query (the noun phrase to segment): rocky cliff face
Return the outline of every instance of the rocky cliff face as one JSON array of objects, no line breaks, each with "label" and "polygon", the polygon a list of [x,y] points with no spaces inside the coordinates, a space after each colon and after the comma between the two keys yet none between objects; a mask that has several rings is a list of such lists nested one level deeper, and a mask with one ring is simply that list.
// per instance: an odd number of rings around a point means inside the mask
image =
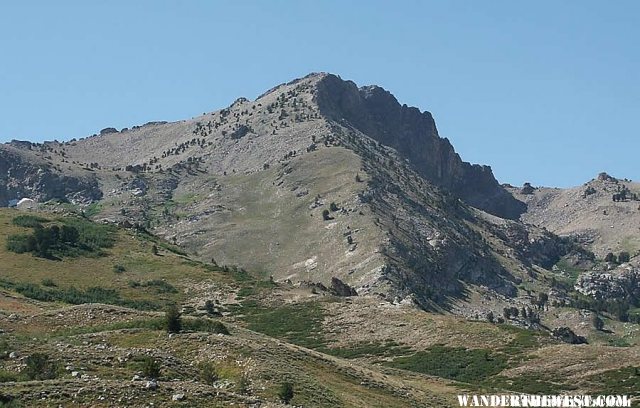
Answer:
[{"label": "rocky cliff face", "polygon": [[379,142],[395,149],[406,158],[419,173],[433,183],[447,189],[471,205],[504,218],[516,219],[527,209],[525,204],[513,198],[496,180],[489,166],[473,165],[462,160],[448,140],[439,137],[434,119],[429,112],[422,112],[416,108],[400,104],[392,94],[378,86],[369,86],[358,88],[353,82],[345,81],[334,75],[326,75],[317,85],[316,99],[321,112],[329,118],[343,125],[350,126]]},{"label": "rocky cliff face", "polygon": [[88,203],[98,200],[103,196],[95,177],[91,176],[81,177],[63,174],[53,167],[28,154],[28,152],[6,145],[0,147],[0,206],[7,206],[9,200],[27,197],[42,202],[53,199],[67,200],[78,203]]}]

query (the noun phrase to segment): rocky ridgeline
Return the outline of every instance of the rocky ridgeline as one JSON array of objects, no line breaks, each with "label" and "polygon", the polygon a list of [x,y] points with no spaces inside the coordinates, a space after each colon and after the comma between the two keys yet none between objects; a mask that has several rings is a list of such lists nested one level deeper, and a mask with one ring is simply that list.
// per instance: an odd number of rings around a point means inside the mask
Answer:
[{"label": "rocky ridgeline", "polygon": [[7,206],[10,200],[15,200],[23,198],[29,198],[42,202],[54,199],[87,204],[99,200],[103,195],[96,178],[92,175],[81,177],[65,174],[52,166],[37,160],[29,160],[18,150],[6,145],[0,145],[0,206]]},{"label": "rocky ridgeline", "polygon": [[517,219],[526,209],[526,205],[514,198],[495,180],[490,166],[474,165],[463,161],[455,151],[448,139],[439,137],[434,119],[430,112],[421,112],[418,108],[401,105],[391,93],[378,86],[367,86],[359,88],[352,81],[344,81],[334,75],[326,75],[317,85],[316,99],[322,113],[333,121],[353,127],[382,144],[396,149],[424,177],[435,184],[445,188],[464,200],[471,205],[504,218]]}]

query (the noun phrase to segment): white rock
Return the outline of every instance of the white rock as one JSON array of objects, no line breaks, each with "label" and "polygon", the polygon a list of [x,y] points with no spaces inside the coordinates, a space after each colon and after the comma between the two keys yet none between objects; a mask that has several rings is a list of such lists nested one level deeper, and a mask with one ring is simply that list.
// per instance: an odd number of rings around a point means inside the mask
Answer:
[{"label": "white rock", "polygon": [[182,393],[177,393],[179,394],[174,394],[172,397],[172,401],[181,401],[185,399],[185,395]]}]

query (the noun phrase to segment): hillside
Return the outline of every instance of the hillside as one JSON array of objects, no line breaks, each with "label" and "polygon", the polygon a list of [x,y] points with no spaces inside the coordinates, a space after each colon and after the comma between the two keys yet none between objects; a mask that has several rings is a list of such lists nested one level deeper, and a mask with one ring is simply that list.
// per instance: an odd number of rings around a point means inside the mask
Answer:
[{"label": "hillside", "polygon": [[[639,384],[634,371],[640,366],[639,339],[635,324],[604,319],[608,332],[589,329],[590,314],[580,316],[570,308],[541,311],[544,324],[572,322],[591,343],[579,346],[562,343],[542,329],[531,330],[420,310],[411,304],[380,303],[378,296],[339,297],[318,285],[276,283],[254,277],[234,267],[220,267],[190,259],[174,247],[138,229],[124,229],[88,223],[71,214],[38,214],[38,221],[45,229],[55,225],[77,225],[84,235],[88,229],[111,239],[99,252],[43,258],[30,253],[17,254],[7,250],[8,237],[29,232],[24,212],[0,209],[0,258],[5,267],[0,290],[0,364],[1,400],[14,407],[85,406],[220,406],[280,406],[277,395],[282,382],[290,381],[295,389],[292,404],[313,407],[457,406],[455,395],[464,392],[508,392],[555,393],[564,391],[637,394]],[[92,287],[115,291],[119,296],[103,297],[101,303],[68,304],[69,297],[44,299],[42,293],[68,293],[75,290],[96,294]],[[174,302],[181,304],[183,331],[167,336],[162,308]],[[27,364],[35,353],[45,354],[49,365],[30,372]],[[149,378],[149,360],[154,361],[160,373]],[[519,325],[524,320],[512,317],[509,323]],[[206,309],[205,300],[212,300],[213,310]]]},{"label": "hillside", "polygon": [[[640,196],[640,184],[627,180],[617,179],[602,172],[599,176],[580,186],[574,188],[564,189],[541,187],[529,190],[527,194],[523,194],[522,189],[512,188],[515,197],[527,204],[528,210],[521,216],[524,222],[537,225],[563,236],[575,236],[597,254],[603,257],[609,252],[617,253],[625,251],[635,255],[640,249],[640,203],[633,195]],[[628,191],[624,199],[614,200],[614,196],[624,190]]]}]

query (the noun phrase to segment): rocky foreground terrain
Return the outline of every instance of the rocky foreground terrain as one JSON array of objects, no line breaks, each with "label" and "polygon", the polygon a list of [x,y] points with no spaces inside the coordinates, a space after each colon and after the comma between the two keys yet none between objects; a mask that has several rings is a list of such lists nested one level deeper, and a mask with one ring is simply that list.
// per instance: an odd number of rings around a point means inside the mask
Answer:
[{"label": "rocky foreground terrain", "polygon": [[[230,107],[178,122],[153,122],[127,129],[107,128],[85,139],[37,144],[18,140],[0,146],[0,206],[25,197],[38,201],[37,210],[0,209],[0,309],[3,401],[16,406],[194,406],[268,406],[281,404],[280,388],[285,382],[294,384],[293,403],[306,406],[452,406],[461,390],[503,392],[604,392],[638,394],[640,287],[638,184],[604,175],[574,189],[502,186],[488,167],[464,162],[446,139],[440,138],[431,114],[399,103],[388,91],[376,86],[359,87],[332,74],[319,73],[279,85],[253,100],[238,98]],[[183,330],[167,334],[165,308],[176,303],[184,321]],[[34,376],[29,367],[37,350],[57,368],[45,376]],[[149,371],[155,363],[160,373]]]}]

